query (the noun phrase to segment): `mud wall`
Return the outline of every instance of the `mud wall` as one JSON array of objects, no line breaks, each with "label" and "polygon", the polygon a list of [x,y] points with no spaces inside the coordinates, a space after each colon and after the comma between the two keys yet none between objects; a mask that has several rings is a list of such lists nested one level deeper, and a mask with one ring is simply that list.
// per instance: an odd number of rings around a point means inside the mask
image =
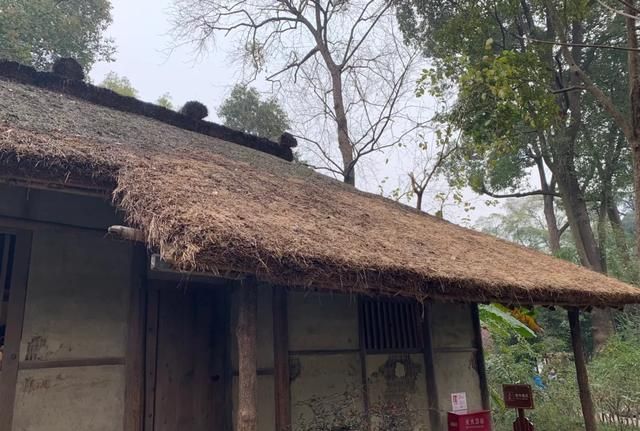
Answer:
[{"label": "mud wall", "polygon": [[12,429],[16,431],[120,431],[123,426],[125,376],[124,369],[129,292],[132,278],[132,246],[128,243],[114,241],[105,237],[107,226],[122,222],[106,200],[62,193],[0,186],[0,215],[23,221],[51,222],[33,227],[30,265],[19,361],[19,367]]}]

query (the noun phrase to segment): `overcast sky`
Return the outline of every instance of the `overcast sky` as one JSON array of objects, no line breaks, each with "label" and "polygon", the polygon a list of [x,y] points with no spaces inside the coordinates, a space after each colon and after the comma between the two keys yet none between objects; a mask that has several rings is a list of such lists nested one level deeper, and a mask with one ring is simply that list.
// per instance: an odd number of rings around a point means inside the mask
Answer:
[{"label": "overcast sky", "polygon": [[[111,0],[113,7],[113,22],[107,34],[114,39],[117,46],[115,62],[96,64],[91,73],[92,82],[99,83],[109,71],[113,71],[122,76],[126,76],[137,90],[142,100],[153,101],[165,93],[170,93],[176,107],[189,100],[199,100],[209,107],[211,121],[217,121],[216,109],[229,94],[233,85],[241,81],[242,77],[239,67],[231,61],[224,40],[217,40],[216,47],[196,60],[192,47],[186,47],[168,52],[171,41],[168,32],[170,28],[169,11],[171,0]],[[407,182],[407,172],[411,169],[407,153],[395,153],[374,156],[364,160],[359,175],[358,187],[368,191],[378,193],[381,186],[385,192]],[[469,213],[449,205],[445,211],[445,218],[455,222],[465,224],[473,223],[479,216],[494,212],[497,208],[486,208],[483,199],[470,192],[464,195],[477,208]],[[425,210],[432,212],[435,206],[431,197],[425,197]],[[431,195],[448,190],[443,182],[432,189]],[[257,81],[257,87],[264,91],[269,88]]]}]

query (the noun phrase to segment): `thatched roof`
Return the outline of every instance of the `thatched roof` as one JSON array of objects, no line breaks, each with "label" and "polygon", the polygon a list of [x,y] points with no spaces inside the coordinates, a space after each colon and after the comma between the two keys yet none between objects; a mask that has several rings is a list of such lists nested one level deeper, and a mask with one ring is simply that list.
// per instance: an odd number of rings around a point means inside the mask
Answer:
[{"label": "thatched roof", "polygon": [[[175,117],[154,116],[140,107],[139,102],[109,95],[107,104],[98,97],[105,92],[80,83],[60,82],[48,76],[22,68],[21,72],[0,63],[0,176],[61,182],[68,186],[109,191],[131,225],[144,231],[150,247],[160,252],[164,259],[185,270],[212,272],[227,270],[256,274],[259,279],[275,283],[322,289],[466,301],[589,306],[615,306],[640,302],[640,289],[575,265],[415,211],[403,205],[355,189],[299,165],[248,147],[254,138],[238,135],[215,138],[210,126],[194,125],[185,128]],[[275,143],[260,141],[273,155],[281,151]]]}]

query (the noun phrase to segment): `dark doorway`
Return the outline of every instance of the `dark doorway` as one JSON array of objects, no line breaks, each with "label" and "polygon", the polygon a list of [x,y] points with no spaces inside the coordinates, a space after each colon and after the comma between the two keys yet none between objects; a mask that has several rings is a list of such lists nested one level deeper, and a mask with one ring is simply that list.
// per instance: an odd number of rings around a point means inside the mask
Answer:
[{"label": "dark doorway", "polygon": [[0,229],[0,431],[9,431],[11,428],[16,389],[20,349],[30,256],[31,232]]},{"label": "dark doorway", "polygon": [[231,426],[229,355],[229,289],[197,285],[177,286],[177,282],[153,282],[150,287],[148,302],[147,361],[147,399],[145,431],[172,431],[179,430],[202,431],[229,430]]}]

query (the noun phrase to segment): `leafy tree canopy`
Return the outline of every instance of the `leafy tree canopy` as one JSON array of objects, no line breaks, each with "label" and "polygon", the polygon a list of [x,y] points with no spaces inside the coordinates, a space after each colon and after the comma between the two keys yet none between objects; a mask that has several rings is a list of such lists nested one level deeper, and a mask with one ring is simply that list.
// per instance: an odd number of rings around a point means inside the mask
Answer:
[{"label": "leafy tree canopy", "polygon": [[236,85],[233,89],[230,95],[222,104],[219,109],[218,113],[226,126],[249,133],[268,138],[275,139],[279,138],[281,134],[289,128],[289,121],[285,112],[275,99],[269,99],[263,100],[256,89],[245,85]]},{"label": "leafy tree canopy", "polygon": [[57,57],[73,57],[88,70],[94,62],[101,60],[112,60],[115,50],[113,41],[103,35],[112,20],[110,0],[2,0],[0,4],[0,58],[11,59],[43,69],[48,68]]},{"label": "leafy tree canopy", "polygon": [[109,72],[104,79],[100,84],[100,86],[111,90],[123,96],[136,97],[138,96],[138,92],[132,85],[130,81],[127,77],[121,76],[114,72]]},{"label": "leafy tree canopy", "polygon": [[[545,253],[550,253],[551,249],[548,232],[542,206],[542,199],[536,195],[525,198],[514,198],[506,201],[502,212],[498,212],[479,218],[475,226],[479,230]],[[575,246],[568,235],[561,235],[559,257],[576,262],[578,259]],[[565,218],[564,214],[558,210],[556,216],[560,222],[564,222]]]},{"label": "leafy tree canopy", "polygon": [[[568,98],[570,92],[557,89],[561,81],[568,81],[566,69],[560,63],[557,51],[552,45],[532,42],[532,39],[553,40],[556,32],[546,2],[538,0],[493,0],[488,2],[437,0],[404,1],[398,9],[398,21],[407,41],[420,47],[433,64],[423,75],[418,93],[428,92],[445,101],[447,109],[439,115],[440,121],[454,125],[463,132],[462,150],[452,172],[464,178],[458,178],[479,192],[485,186],[494,190],[519,189],[536,157],[545,157],[545,163],[552,163],[561,156],[558,143],[564,139],[563,133],[573,133]],[[584,124],[603,124],[602,128],[592,127],[589,137],[579,126],[574,149],[576,169],[586,185],[593,177],[595,157],[603,143],[617,140],[620,134],[592,98],[587,95],[580,100]],[[579,23],[578,28],[589,29],[582,38],[602,44],[620,45],[625,33],[622,21],[597,6],[579,2],[552,2],[566,22]],[[626,55],[619,51],[589,48],[583,51],[582,64],[622,107],[628,102],[623,77],[626,73]],[[613,180],[623,182],[629,185],[629,175],[622,175]],[[611,158],[626,160],[623,148]]]}]

